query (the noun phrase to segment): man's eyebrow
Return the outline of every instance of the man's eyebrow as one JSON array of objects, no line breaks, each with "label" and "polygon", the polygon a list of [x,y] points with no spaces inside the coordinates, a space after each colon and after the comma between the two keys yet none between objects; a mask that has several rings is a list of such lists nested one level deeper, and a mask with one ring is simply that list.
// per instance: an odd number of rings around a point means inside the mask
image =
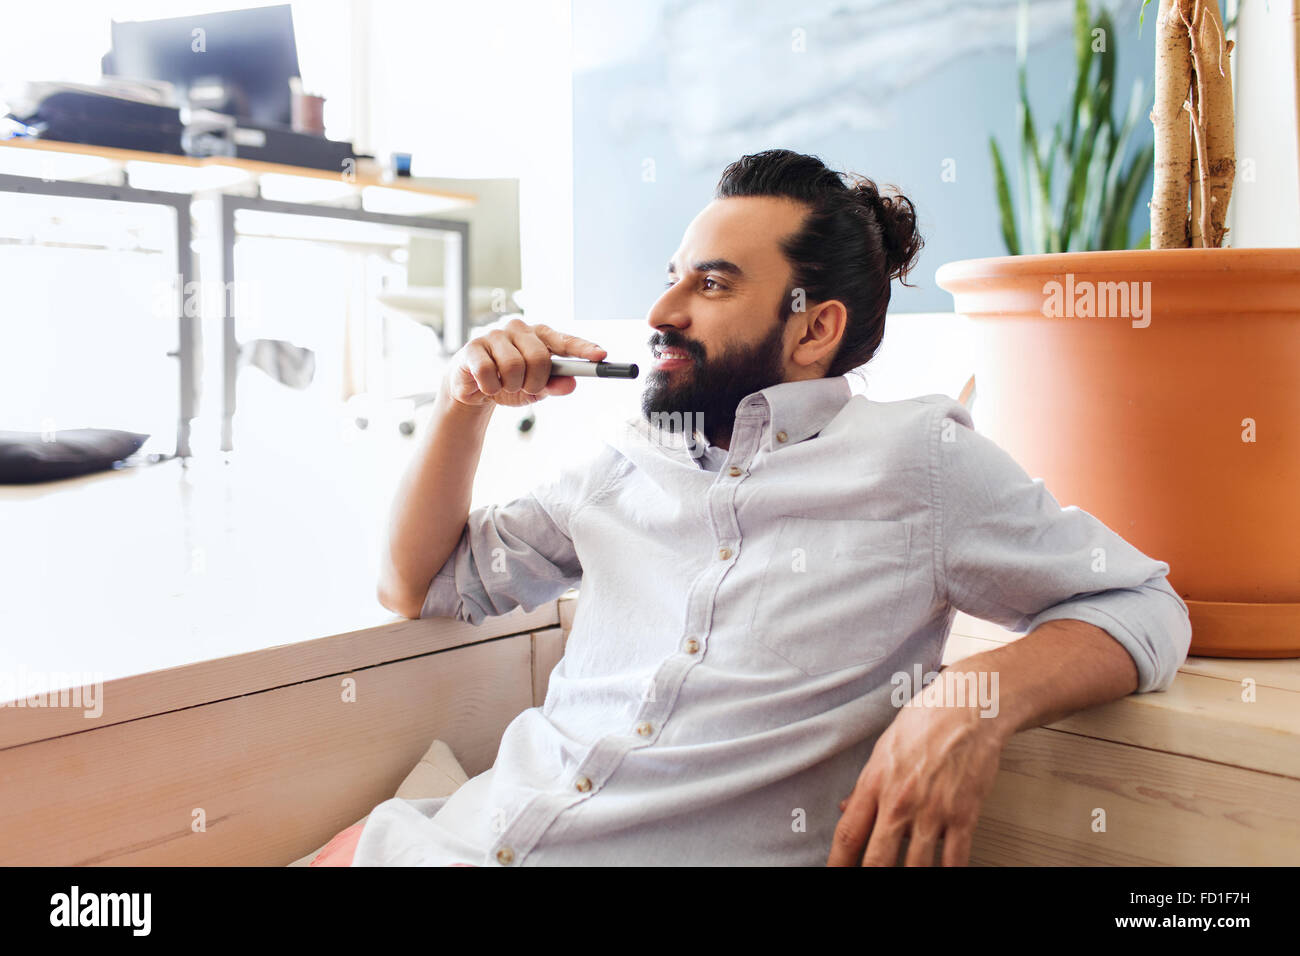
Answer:
[{"label": "man's eyebrow", "polygon": [[[713,271],[722,272],[738,279],[744,277],[744,272],[739,266],[728,260],[719,258],[695,263],[693,269],[697,272],[706,272]],[[671,259],[667,265],[667,273],[676,275],[676,268]]]}]

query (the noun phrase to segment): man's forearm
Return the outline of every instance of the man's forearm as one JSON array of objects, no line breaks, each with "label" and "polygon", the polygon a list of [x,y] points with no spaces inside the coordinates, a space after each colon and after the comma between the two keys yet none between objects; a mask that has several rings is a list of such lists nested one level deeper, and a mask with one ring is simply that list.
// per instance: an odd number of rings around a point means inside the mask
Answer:
[{"label": "man's forearm", "polygon": [[430,426],[400,482],[391,511],[388,539],[382,554],[378,596],[384,606],[409,618],[418,617],[430,582],[454,550],[467,522],[474,480],[493,403],[470,407],[451,399],[444,380],[435,402]]},{"label": "man's forearm", "polygon": [[997,716],[980,719],[1005,740],[1017,732],[1052,722],[1065,715],[1132,694],[1138,687],[1138,670],[1128,651],[1106,631],[1080,620],[1060,619],[1043,623],[1025,636],[1004,646],[957,661],[944,668],[948,672],[997,672]]}]

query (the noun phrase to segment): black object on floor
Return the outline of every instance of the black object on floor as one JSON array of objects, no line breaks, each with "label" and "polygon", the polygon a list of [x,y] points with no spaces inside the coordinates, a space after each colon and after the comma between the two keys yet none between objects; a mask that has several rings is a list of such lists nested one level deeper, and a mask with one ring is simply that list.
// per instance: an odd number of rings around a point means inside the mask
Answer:
[{"label": "black object on floor", "polygon": [[50,433],[54,440],[48,441],[42,433],[0,431],[0,484],[26,484],[79,476],[113,468],[114,463],[135,454],[150,436],[146,434],[107,429],[66,429]]}]

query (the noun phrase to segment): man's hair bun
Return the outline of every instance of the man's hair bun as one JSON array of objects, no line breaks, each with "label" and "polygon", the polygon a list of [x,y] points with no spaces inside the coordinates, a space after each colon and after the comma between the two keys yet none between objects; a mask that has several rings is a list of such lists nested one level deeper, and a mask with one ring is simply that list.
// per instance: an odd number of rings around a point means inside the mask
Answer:
[{"label": "man's hair bun", "polygon": [[881,193],[873,181],[863,176],[848,174],[852,182],[851,189],[858,201],[868,208],[880,229],[881,241],[888,265],[888,274],[891,279],[897,278],[905,285],[908,274],[915,265],[924,241],[917,228],[916,210],[912,202],[894,187],[885,187],[892,192]]}]

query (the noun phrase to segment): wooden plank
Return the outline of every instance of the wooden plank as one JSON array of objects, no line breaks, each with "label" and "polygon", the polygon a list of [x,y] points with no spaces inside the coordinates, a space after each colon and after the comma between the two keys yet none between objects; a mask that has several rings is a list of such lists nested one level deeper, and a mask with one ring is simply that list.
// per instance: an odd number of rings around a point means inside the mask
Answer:
[{"label": "wooden plank", "polygon": [[565,634],[559,627],[532,633],[533,649],[532,664],[533,700],[534,706],[540,707],[544,703],[551,673],[563,655]]},{"label": "wooden plank", "polygon": [[1133,695],[1073,714],[1047,725],[1052,728],[1155,751],[1181,755],[1300,780],[1300,694],[1265,686],[1255,687],[1253,702],[1243,701],[1240,686],[1227,681],[1181,672],[1168,691]]},{"label": "wooden plank", "polygon": [[103,714],[88,719],[83,708],[7,707],[0,709],[0,748],[92,729],[371,666],[554,625],[559,619],[553,602],[526,613],[521,607],[507,614],[487,619],[477,627],[449,618],[397,619],[386,625],[142,674],[104,682],[101,694]]},{"label": "wooden plank", "polygon": [[[1004,751],[996,783],[985,803],[972,845],[972,865],[1202,865],[1225,866],[1294,865],[1300,858],[1300,780],[1038,728],[1014,736]],[[1106,833],[1092,832],[1095,809],[1105,810]]]},{"label": "wooden plank", "polygon": [[[1132,695],[1067,716],[1045,726],[1091,737],[1300,779],[1300,693],[1286,687],[1289,681],[1273,679],[1271,665],[1291,662],[1241,660],[1215,662],[1212,677],[1183,667],[1168,691]],[[954,628],[943,657],[945,664],[1006,645],[991,638],[958,634]],[[1257,675],[1253,701],[1243,700],[1243,677]]]},{"label": "wooden plank", "polygon": [[[252,175],[271,174],[341,181],[342,170],[326,170],[232,157],[195,157],[48,140],[11,139],[0,141],[0,147],[92,156],[118,162],[148,162],[199,168],[213,166],[237,168]],[[352,184],[359,187],[377,186],[459,201],[465,205],[475,205],[478,197],[472,194],[430,188],[402,176],[387,180],[360,167],[353,172]]]},{"label": "wooden plank", "polygon": [[121,162],[136,161],[153,162],[198,168],[203,162],[202,158],[182,155],[135,150],[53,140],[31,139],[9,139],[0,141],[0,147],[90,156]]},{"label": "wooden plank", "polygon": [[[1300,659],[1244,659],[1189,656],[1180,668],[1180,672],[1220,678],[1237,682],[1249,675],[1257,684],[1300,692]],[[1024,636],[1007,630],[995,624],[959,612],[954,619],[951,635],[990,641],[990,646],[1004,644]]]},{"label": "wooden plank", "polygon": [[1217,678],[1238,683],[1249,676],[1258,685],[1287,690],[1300,693],[1300,660],[1269,660],[1216,658],[1193,656],[1188,658],[1179,672]]},{"label": "wooden plank", "polygon": [[[389,798],[435,738],[446,741],[471,777],[491,767],[505,726],[532,703],[530,636],[520,635],[373,667],[0,751],[0,865],[283,865],[318,846]],[[343,700],[344,676],[355,679],[355,702]],[[191,830],[195,809],[205,814],[206,831]]]}]

